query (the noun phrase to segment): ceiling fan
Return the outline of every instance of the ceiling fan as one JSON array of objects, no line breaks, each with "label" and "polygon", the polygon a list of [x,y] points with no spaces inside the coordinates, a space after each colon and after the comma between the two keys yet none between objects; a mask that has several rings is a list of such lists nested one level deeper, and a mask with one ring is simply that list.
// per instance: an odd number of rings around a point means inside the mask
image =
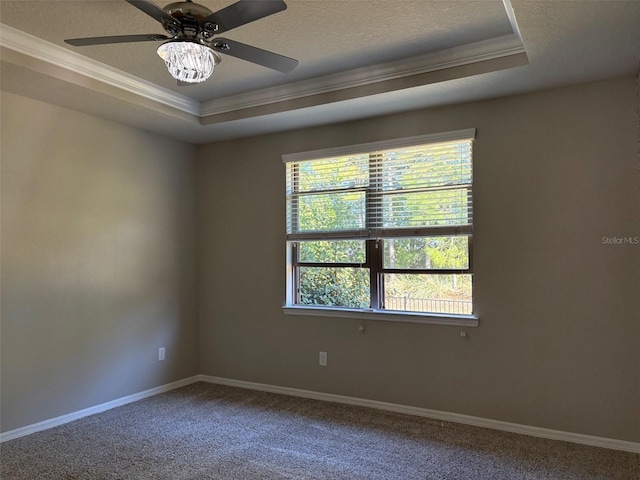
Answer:
[{"label": "ceiling fan", "polygon": [[158,55],[164,60],[171,75],[178,80],[178,85],[186,85],[201,82],[209,78],[215,65],[221,61],[220,53],[228,55],[285,73],[292,71],[298,64],[297,60],[242,43],[216,36],[232,29],[284,10],[288,7],[282,0],[241,0],[216,12],[209,9],[190,0],[175,2],[161,8],[149,0],[124,0],[161,23],[167,35],[157,34],[142,34],[66,39],[66,43],[73,46],[79,46],[168,40],[157,49]]}]

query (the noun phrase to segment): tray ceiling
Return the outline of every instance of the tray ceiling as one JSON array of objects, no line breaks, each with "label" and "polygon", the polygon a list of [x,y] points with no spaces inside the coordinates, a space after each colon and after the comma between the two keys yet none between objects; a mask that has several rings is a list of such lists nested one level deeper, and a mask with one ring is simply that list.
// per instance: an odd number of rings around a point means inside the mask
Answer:
[{"label": "tray ceiling", "polygon": [[[209,80],[196,86],[178,87],[155,52],[160,42],[106,45],[76,48],[63,43],[64,38],[141,33],[162,33],[161,25],[123,0],[37,1],[0,1],[0,36],[3,89],[106,117],[196,143],[351,119],[428,106],[513,93],[552,86],[631,73],[638,66],[640,2],[513,1],[419,0],[287,0],[287,10],[224,33],[226,37],[300,60],[299,67],[285,75],[226,55]],[[594,44],[590,66],[575,44],[585,39]],[[233,1],[203,0],[198,2],[216,12]],[[557,65],[558,72],[546,71],[545,65]],[[613,62],[607,52],[621,56]],[[569,57],[565,63],[558,61],[563,54]],[[157,0],[159,7],[169,2]]]}]

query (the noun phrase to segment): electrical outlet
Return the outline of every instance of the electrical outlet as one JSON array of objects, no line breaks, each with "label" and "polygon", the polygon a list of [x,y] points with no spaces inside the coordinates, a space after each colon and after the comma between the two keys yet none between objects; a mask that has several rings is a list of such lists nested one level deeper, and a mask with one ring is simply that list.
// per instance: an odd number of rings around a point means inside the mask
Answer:
[{"label": "electrical outlet", "polygon": [[164,347],[160,347],[158,351],[158,361],[162,361],[165,360],[165,349]]},{"label": "electrical outlet", "polygon": [[319,365],[323,366],[327,366],[327,352],[321,352],[323,351],[319,352]]}]

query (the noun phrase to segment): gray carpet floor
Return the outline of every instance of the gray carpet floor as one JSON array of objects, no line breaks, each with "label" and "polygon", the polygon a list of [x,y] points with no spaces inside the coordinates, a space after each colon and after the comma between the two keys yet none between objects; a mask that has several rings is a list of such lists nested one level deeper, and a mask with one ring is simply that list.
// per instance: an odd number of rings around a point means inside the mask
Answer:
[{"label": "gray carpet floor", "polygon": [[639,455],[543,439],[376,410],[203,383],[191,385],[5,443],[0,446],[0,476],[3,480],[88,479],[225,479],[242,480],[265,479],[332,479],[369,480],[486,479],[639,480]]}]

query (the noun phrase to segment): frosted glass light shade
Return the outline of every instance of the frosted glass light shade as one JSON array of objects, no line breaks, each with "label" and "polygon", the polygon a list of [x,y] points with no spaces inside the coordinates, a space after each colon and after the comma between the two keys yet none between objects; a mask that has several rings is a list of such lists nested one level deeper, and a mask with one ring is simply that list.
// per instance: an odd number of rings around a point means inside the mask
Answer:
[{"label": "frosted glass light shade", "polygon": [[185,41],[173,41],[162,44],[157,50],[158,55],[163,59],[171,75],[177,80],[190,83],[197,83],[202,82],[210,77],[217,62],[213,52],[210,48],[204,45],[197,43]]}]

